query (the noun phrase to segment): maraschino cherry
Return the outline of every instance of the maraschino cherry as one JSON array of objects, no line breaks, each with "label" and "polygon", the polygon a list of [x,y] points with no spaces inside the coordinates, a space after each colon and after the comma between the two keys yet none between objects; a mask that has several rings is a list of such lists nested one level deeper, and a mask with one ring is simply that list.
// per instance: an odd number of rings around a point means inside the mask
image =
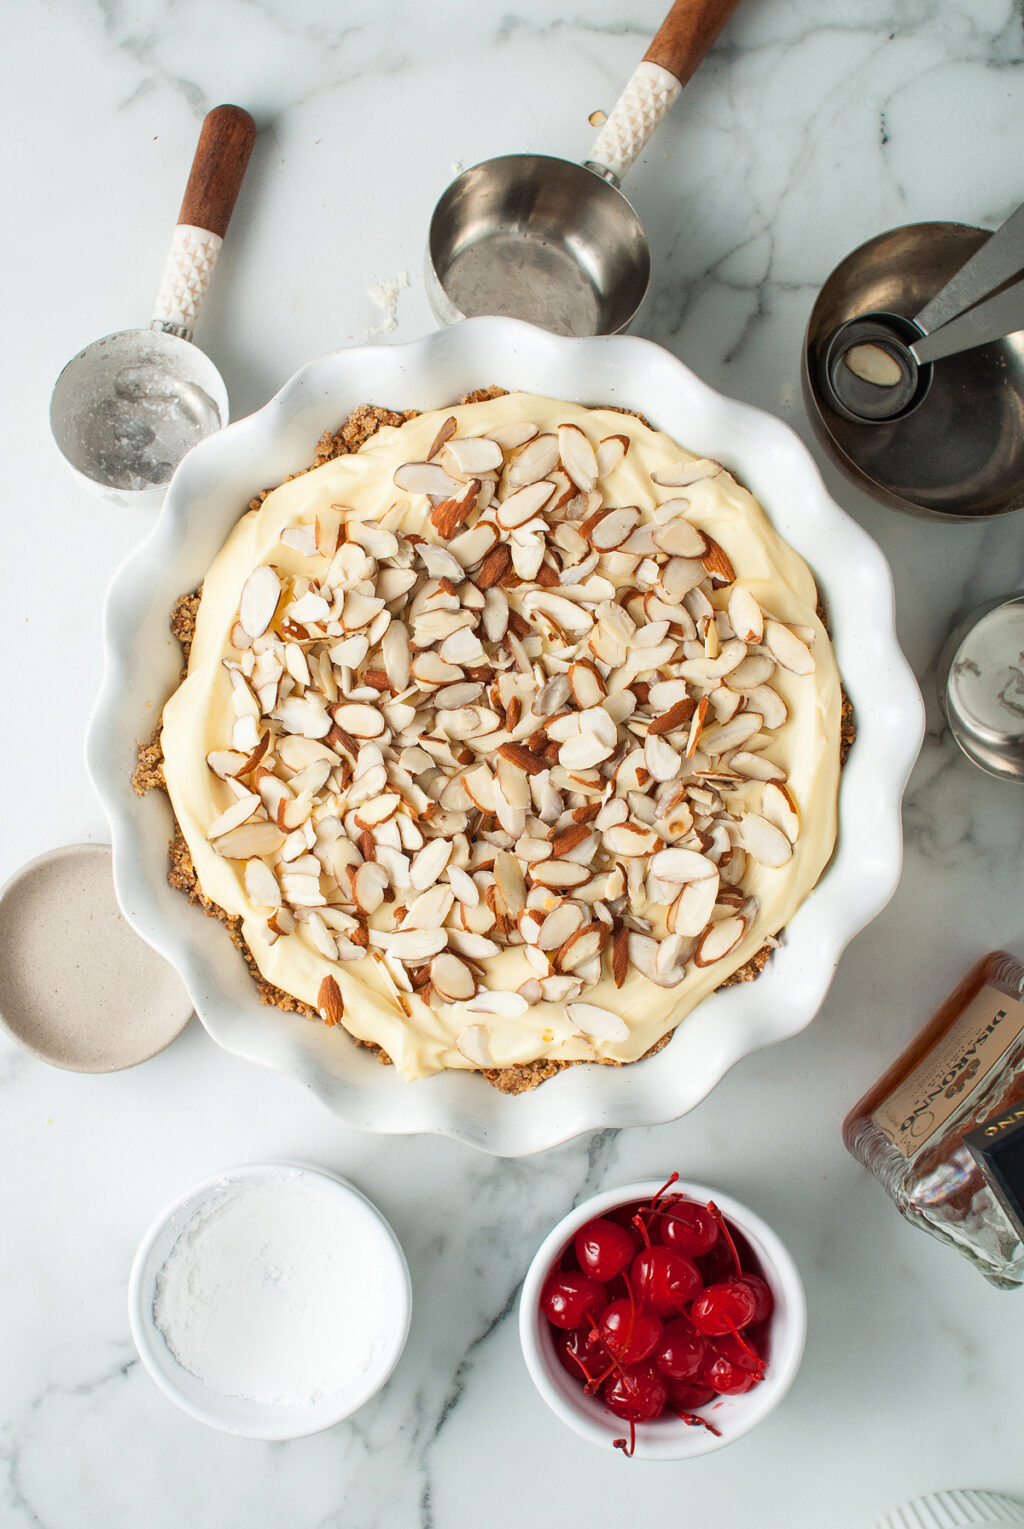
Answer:
[{"label": "maraschino cherry", "polygon": [[572,1329],[584,1326],[588,1317],[599,1318],[609,1302],[604,1284],[581,1272],[555,1270],[549,1275],[542,1290],[540,1303],[542,1312],[551,1324],[561,1329]]},{"label": "maraschino cherry", "polygon": [[664,1246],[651,1246],[640,1252],[633,1261],[630,1273],[630,1280],[638,1299],[658,1316],[667,1316],[681,1311],[702,1289],[701,1274],[692,1260]]},{"label": "maraschino cherry", "polygon": [[607,1282],[611,1280],[628,1266],[635,1252],[635,1240],[624,1227],[604,1218],[596,1218],[583,1227],[576,1235],[573,1245],[581,1270],[599,1280]]},{"label": "maraschino cherry", "polygon": [[730,1279],[710,1285],[693,1302],[690,1315],[694,1326],[702,1335],[717,1336],[733,1333],[753,1322],[757,1303],[753,1290],[739,1279]]}]

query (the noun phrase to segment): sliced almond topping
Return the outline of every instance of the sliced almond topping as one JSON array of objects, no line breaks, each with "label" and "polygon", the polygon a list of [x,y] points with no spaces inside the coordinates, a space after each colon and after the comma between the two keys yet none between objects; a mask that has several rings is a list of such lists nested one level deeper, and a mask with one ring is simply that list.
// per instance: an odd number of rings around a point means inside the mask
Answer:
[{"label": "sliced almond topping", "polygon": [[499,504],[497,511],[497,519],[500,526],[508,530],[524,525],[548,502],[554,492],[555,485],[545,480],[541,480],[522,487]]},{"label": "sliced almond topping", "polygon": [[712,579],[714,587],[722,587],[733,582],[735,575],[732,564],[722,547],[713,538],[708,537],[708,548],[702,559],[703,565]]},{"label": "sliced almond topping", "polygon": [[439,502],[431,512],[430,522],[440,538],[447,541],[459,530],[476,504],[481,486],[480,480],[473,478],[459,493]]},{"label": "sliced almond topping", "polygon": [[573,972],[598,955],[607,941],[607,929],[602,923],[595,921],[585,925],[570,936],[557,951],[554,958],[556,969],[561,972]]},{"label": "sliced almond topping", "polygon": [[761,728],[763,719],[759,713],[744,711],[725,723],[704,728],[701,738],[701,749],[713,757],[717,757],[739,747],[750,740]]},{"label": "sliced almond topping", "polygon": [[792,856],[792,845],[788,837],[781,829],[764,817],[748,811],[741,820],[736,835],[741,846],[760,863],[768,867],[777,868],[785,864]]},{"label": "sliced almond topping", "polygon": [[482,988],[464,1005],[467,1012],[495,1014],[505,1018],[517,1018],[526,1013],[529,1006],[524,998],[516,992],[497,992]]},{"label": "sliced almond topping", "polygon": [[388,875],[383,867],[375,862],[365,862],[356,869],[352,878],[352,895],[356,905],[362,913],[369,915],[377,911],[384,899],[384,893],[388,885]]},{"label": "sliced almond topping", "polygon": [[315,909],[310,911],[308,917],[305,921],[305,926],[309,933],[312,942],[316,950],[327,959],[334,961],[338,959],[338,948],[337,941]]},{"label": "sliced almond topping", "polygon": [[709,926],[699,940],[694,955],[694,963],[699,967],[706,967],[725,957],[738,945],[745,932],[745,920],[741,917],[735,914]]},{"label": "sliced almond topping", "polygon": [[261,797],[253,792],[247,792],[216,817],[207,830],[207,838],[211,840],[227,834],[244,823],[258,810],[262,809]]},{"label": "sliced almond topping", "polygon": [[401,805],[401,797],[395,792],[384,792],[363,803],[355,812],[355,822],[360,829],[374,829],[392,817]]},{"label": "sliced almond topping", "polygon": [[542,757],[534,754],[523,744],[507,742],[501,744],[498,749],[498,755],[517,769],[524,771],[531,776],[541,774],[549,768],[549,762]]},{"label": "sliced almond topping", "polygon": [[598,477],[603,478],[609,475],[619,467],[624,459],[630,444],[629,437],[619,434],[604,438],[596,449],[595,455]]},{"label": "sliced almond topping", "polygon": [[629,1028],[621,1017],[602,1007],[584,1002],[574,1002],[566,1005],[566,1018],[581,1033],[591,1039],[611,1043],[623,1042],[629,1038]]},{"label": "sliced almond topping", "polygon": [[298,525],[288,527],[283,530],[280,538],[283,543],[307,558],[313,558],[317,555],[316,534],[316,525]]},{"label": "sliced almond topping", "polygon": [[748,588],[734,585],[730,593],[728,604],[729,619],[737,637],[749,644],[759,644],[762,640],[764,628],[763,614],[757,601]]},{"label": "sliced almond topping", "polygon": [[719,877],[717,871],[711,876],[689,882],[682,890],[672,909],[672,931],[677,935],[685,937],[697,937],[702,933],[711,918],[719,894]]},{"label": "sliced almond topping", "polygon": [[543,479],[557,465],[559,458],[559,444],[556,434],[544,434],[532,438],[517,455],[509,469],[508,476],[510,488],[517,489]]},{"label": "sliced almond topping", "polygon": [[488,438],[497,441],[503,451],[513,451],[538,435],[538,427],[530,422],[511,422],[505,425],[498,427],[488,433]]},{"label": "sliced almond topping", "polygon": [[344,1012],[344,1000],[339,986],[334,976],[328,975],[322,979],[318,992],[317,1007],[325,1024],[329,1026],[335,1026],[342,1023]]},{"label": "sliced almond topping", "polygon": [[274,569],[266,565],[260,565],[251,572],[243,585],[239,606],[239,624],[250,637],[257,638],[267,630],[274,616],[281,594],[280,580]]},{"label": "sliced almond topping", "polygon": [[238,751],[232,750],[214,750],[207,755],[207,763],[212,772],[223,780],[236,777],[242,773],[248,756]]},{"label": "sliced almond topping", "polygon": [[564,424],[558,427],[557,435],[559,451],[563,467],[568,475],[580,490],[588,493],[595,488],[598,476],[598,467],[594,450],[582,429],[574,424]]},{"label": "sliced almond topping", "polygon": [[[513,1020],[541,1001],[580,1011],[570,1022],[596,1042],[625,1038],[619,1015],[577,1000],[604,978],[626,985],[630,966],[665,989],[730,952],[757,914],[743,882],[751,865],[784,866],[801,825],[784,769],[769,757],[789,710],[770,682],[776,667],[810,674],[815,630],[766,617],[718,543],[689,518],[710,504],[705,494],[675,492],[723,470],[709,459],[680,461],[652,475],[671,495],[648,512],[604,498],[599,484],[620,466],[631,444],[627,434],[606,437],[596,449],[574,423],[542,436],[531,423],[465,437],[454,414],[445,418],[424,461],[401,464],[394,484],[429,501],[414,513],[408,498],[375,512],[335,505],[282,534],[285,574],[263,564],[246,579],[225,662],[233,700],[224,747],[207,756],[231,803],[209,826],[215,852],[244,862],[246,897],[266,921],[268,943],[306,925],[303,943],[329,961],[372,957],[389,997],[406,1017],[414,999]],[[480,966],[510,947],[521,951],[519,992],[480,989]],[[473,1067],[493,1067],[486,1023],[465,1025],[456,1044]],[[747,781],[761,783],[760,813],[749,811]]]},{"label": "sliced almond topping", "polygon": [[475,581],[477,588],[484,592],[500,582],[512,567],[512,557],[510,548],[506,542],[499,542],[484,557],[476,574]]},{"label": "sliced almond topping", "polygon": [[428,462],[432,461],[448,440],[455,434],[457,427],[457,420],[455,416],[448,416],[442,423],[425,457]]},{"label": "sliced almond topping", "polygon": [[675,731],[684,727],[690,722],[697,704],[693,699],[688,697],[677,701],[652,721],[648,729],[648,739],[655,738],[663,734]]},{"label": "sliced almond topping", "polygon": [[281,899],[281,891],[274,873],[261,858],[251,858],[246,861],[243,879],[246,895],[254,906],[272,908],[280,907]]},{"label": "sliced almond topping", "polygon": [[679,884],[717,877],[717,868],[714,862],[701,853],[688,849],[675,847],[662,850],[651,858],[651,871],[658,879]]},{"label": "sliced almond topping", "polygon": [[764,641],[772,655],[782,667],[798,675],[808,675],[815,670],[815,660],[809,648],[789,627],[776,620],[769,619],[765,622]]},{"label": "sliced almond topping", "polygon": [[680,754],[662,737],[649,731],[644,748],[644,761],[646,769],[654,780],[661,782],[671,781],[678,776],[682,762]]},{"label": "sliced almond topping", "polygon": [[501,445],[489,437],[463,437],[453,436],[447,443],[444,460],[447,469],[451,463],[463,478],[477,477],[481,474],[503,466],[503,457]]},{"label": "sliced almond topping", "polygon": [[432,959],[430,965],[430,978],[432,986],[437,995],[445,1001],[451,1003],[470,1000],[474,995],[477,988],[476,979],[470,967],[459,957],[449,952],[442,952]]},{"label": "sliced almond topping", "polygon": [[448,941],[447,931],[442,928],[415,928],[396,932],[388,936],[387,953],[400,961],[414,964],[435,955],[444,949]]},{"label": "sliced almond topping", "polygon": [[592,548],[602,554],[619,548],[630,538],[637,526],[640,512],[635,506],[600,511],[581,525],[582,534],[586,536]]},{"label": "sliced almond topping", "polygon": [[544,920],[536,943],[541,950],[550,951],[559,949],[585,922],[585,915],[579,907],[570,902],[563,902],[550,911]]},{"label": "sliced almond topping", "polygon": [[377,738],[387,731],[385,720],[381,712],[374,707],[362,704],[339,704],[334,709],[334,718],[338,726],[355,738]]},{"label": "sliced almond topping", "polygon": [[799,836],[800,818],[796,803],[786,786],[776,781],[768,781],[762,793],[762,813],[765,819],[783,832],[791,844],[795,844]]},{"label": "sliced almond topping", "polygon": [[684,487],[711,477],[715,476],[723,470],[721,464],[711,459],[694,459],[687,462],[680,462],[669,467],[652,473],[652,481],[661,486]]},{"label": "sliced almond topping", "polygon": [[442,499],[457,497],[461,486],[447,474],[440,465],[434,462],[414,462],[402,465],[395,472],[393,482],[404,492],[434,496]]},{"label": "sliced almond topping", "polygon": [[455,1037],[455,1043],[458,1050],[475,1068],[491,1068],[494,1064],[489,1051],[486,1028],[483,1024],[475,1023],[463,1028]]},{"label": "sliced almond topping", "polygon": [[247,860],[252,857],[273,854],[282,847],[286,835],[275,823],[268,821],[246,822],[211,841],[211,847],[224,858]]},{"label": "sliced almond topping", "polygon": [[652,542],[657,549],[671,557],[679,557],[685,559],[703,559],[708,549],[709,541],[704,533],[680,514],[656,526],[651,533]]}]

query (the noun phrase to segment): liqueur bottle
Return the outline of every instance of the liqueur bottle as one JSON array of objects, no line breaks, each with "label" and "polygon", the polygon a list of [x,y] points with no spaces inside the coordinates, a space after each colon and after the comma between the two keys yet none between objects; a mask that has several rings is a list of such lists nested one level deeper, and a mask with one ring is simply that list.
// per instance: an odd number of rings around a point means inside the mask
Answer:
[{"label": "liqueur bottle", "polygon": [[872,1171],[908,1220],[958,1249],[997,1287],[1008,1290],[1024,1283],[1024,967],[1012,957],[1000,951],[981,960],[895,1062],[852,1110],[842,1125],[846,1148]]}]

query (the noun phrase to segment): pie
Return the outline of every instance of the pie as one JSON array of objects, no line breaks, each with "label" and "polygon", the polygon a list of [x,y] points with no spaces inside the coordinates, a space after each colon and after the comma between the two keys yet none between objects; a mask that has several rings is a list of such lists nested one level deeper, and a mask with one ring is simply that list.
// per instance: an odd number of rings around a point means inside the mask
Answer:
[{"label": "pie", "polygon": [[630,1063],[650,1051],[706,996],[764,954],[820,878],[835,844],[844,699],[812,572],[720,462],[693,455],[634,415],[524,394],[505,394],[384,424],[362,444],[275,488],[239,520],[205,577],[186,676],[162,714],[163,776],[202,896],[231,920],[265,984],[385,1054],[410,1081],[454,1067],[525,1079],[572,1062]]}]

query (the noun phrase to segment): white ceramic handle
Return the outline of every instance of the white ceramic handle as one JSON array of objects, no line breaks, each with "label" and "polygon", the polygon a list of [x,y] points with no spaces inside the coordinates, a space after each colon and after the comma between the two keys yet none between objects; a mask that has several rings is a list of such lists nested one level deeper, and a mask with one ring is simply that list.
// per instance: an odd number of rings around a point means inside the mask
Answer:
[{"label": "white ceramic handle", "polygon": [[208,288],[216,260],[223,241],[220,235],[194,225],[180,224],[175,227],[153,314],[153,324],[187,332],[186,337],[190,337]]},{"label": "white ceramic handle", "polygon": [[589,157],[590,161],[610,170],[618,182],[623,178],[683,89],[678,79],[664,67],[645,60],[638,65],[597,137]]}]

